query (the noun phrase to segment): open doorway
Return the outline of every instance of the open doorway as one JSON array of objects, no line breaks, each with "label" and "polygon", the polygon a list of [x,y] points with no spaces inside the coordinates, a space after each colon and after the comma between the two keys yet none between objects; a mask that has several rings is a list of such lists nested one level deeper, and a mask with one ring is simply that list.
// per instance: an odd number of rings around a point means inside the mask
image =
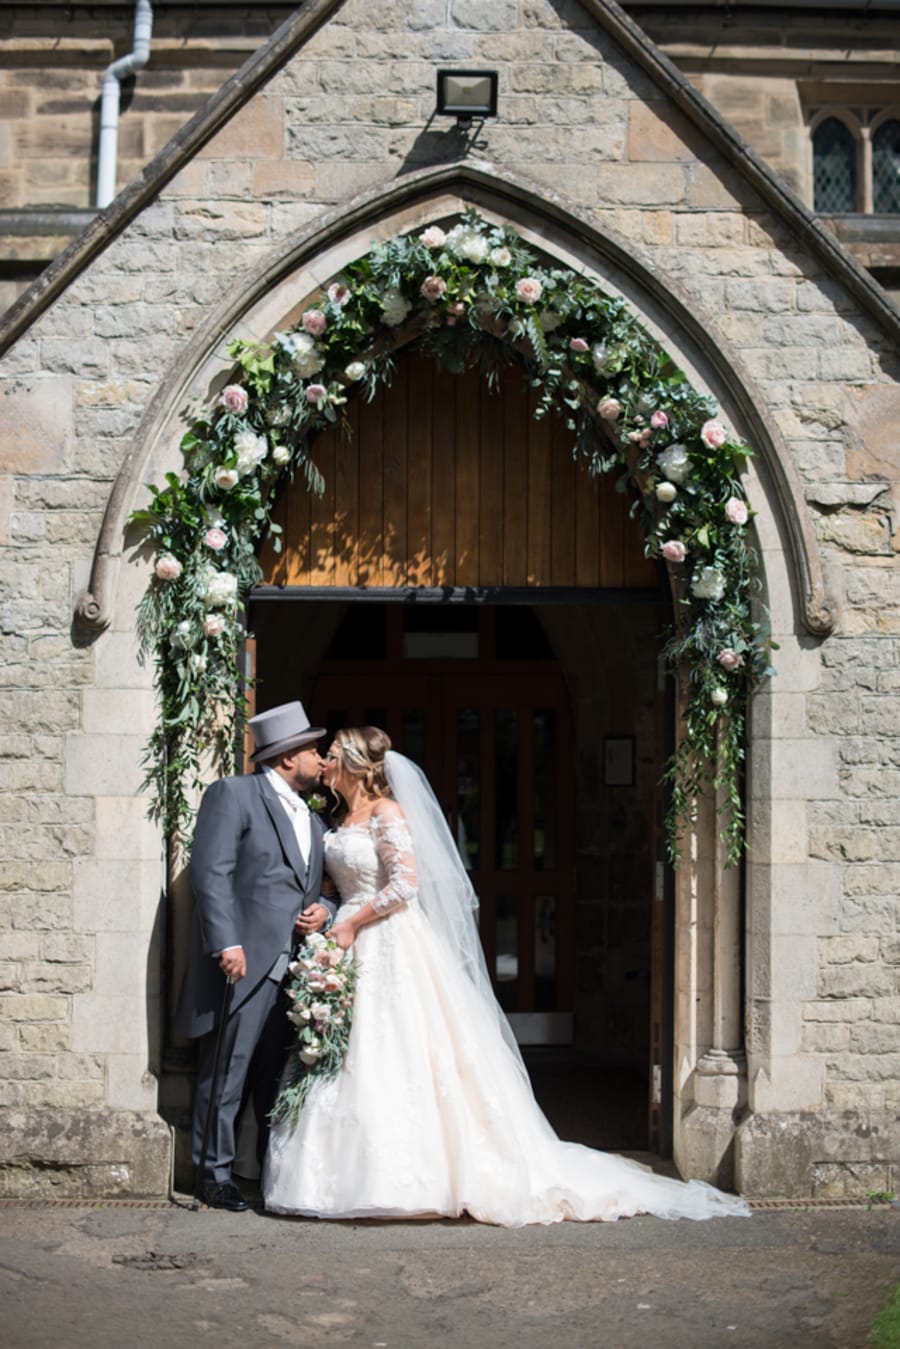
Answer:
[{"label": "open doorway", "polygon": [[664,1108],[670,1052],[671,967],[666,898],[659,885],[662,805],[659,785],[667,721],[656,659],[666,609],[658,591],[480,594],[473,590],[309,591],[263,587],[254,592],[250,622],[256,634],[257,710],[300,696],[316,722],[332,731],[345,724],[375,723],[387,729],[396,747],[422,764],[441,802],[481,901],[480,929],[498,998],[512,1021],[542,1106],[560,1135],[600,1147],[668,1153],[670,1132]]}]

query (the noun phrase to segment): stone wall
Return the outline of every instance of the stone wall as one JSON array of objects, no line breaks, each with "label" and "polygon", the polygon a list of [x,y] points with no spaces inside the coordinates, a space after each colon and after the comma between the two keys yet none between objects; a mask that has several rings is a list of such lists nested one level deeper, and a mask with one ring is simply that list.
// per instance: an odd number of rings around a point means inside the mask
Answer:
[{"label": "stone wall", "polygon": [[[663,322],[659,291],[679,293],[707,330],[710,350],[724,350],[804,485],[841,621],[835,636],[814,640],[802,629],[771,475],[761,461],[752,482],[776,635],[778,678],[760,701],[751,760],[754,826],[748,894],[747,1046],[752,1129],[745,1130],[740,1177],[755,1192],[812,1187],[815,1167],[888,1166],[900,1063],[889,1037],[897,1011],[898,717],[895,662],[900,604],[895,556],[896,357],[881,329],[794,239],[787,227],[577,4],[537,0],[393,0],[376,8],[351,0],[96,259],[4,359],[0,523],[4,648],[4,846],[2,1091],[6,1188],[58,1182],[71,1193],[115,1174],[121,1189],[167,1184],[161,1162],[151,1183],[136,1167],[146,1130],[155,1128],[165,964],[159,910],[165,858],[138,793],[141,749],[152,722],[150,674],[136,665],[133,610],[147,577],[146,560],[126,552],[111,628],[88,648],[72,637],[73,599],[85,587],[107,493],[144,417],[172,408],[143,476],[178,467],[180,368],[197,359],[191,336],[215,313],[223,292],[250,280],[294,232],[420,168],[468,156],[448,125],[431,123],[435,67],[448,61],[501,68],[500,113],[473,152],[485,174],[515,180],[619,243],[661,290],[634,290],[652,328]],[[692,1110],[714,1108],[693,1089],[716,1026],[712,947],[694,940],[687,890],[681,904],[684,974],[677,1069],[679,1156],[696,1174],[718,1174],[721,1156],[690,1149]],[[93,1133],[91,1172],[41,1142],[37,1164],[23,1139],[47,1140],[47,1120],[75,1113]],[[742,406],[684,333],[673,328],[662,339],[719,391],[725,417],[743,426]],[[806,1138],[811,1112],[824,1132],[819,1155],[794,1153],[775,1171],[775,1138]],[[606,265],[573,229],[567,256],[589,269]],[[256,337],[270,326],[262,299],[240,321]],[[208,369],[225,369],[218,335],[207,339]],[[714,911],[706,908],[702,862],[700,933],[714,932]]]}]

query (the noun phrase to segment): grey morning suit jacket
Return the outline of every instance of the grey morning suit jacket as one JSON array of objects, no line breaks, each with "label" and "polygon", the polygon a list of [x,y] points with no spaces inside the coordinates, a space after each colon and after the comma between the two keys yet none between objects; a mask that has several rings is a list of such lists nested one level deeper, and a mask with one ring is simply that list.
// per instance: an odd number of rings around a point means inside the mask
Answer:
[{"label": "grey morning suit jacket", "polygon": [[[214,954],[229,946],[242,945],[247,961],[247,974],[233,986],[232,1012],[237,1011],[268,977],[279,978],[286,964],[283,957],[290,947],[295,916],[321,896],[324,823],[312,813],[309,866],[304,866],[289,815],[262,772],[217,780],[205,792],[198,815],[190,869],[196,905],[187,966],[175,1016],[176,1032],[194,1039],[214,1028],[223,1000],[225,981]],[[323,899],[333,916],[336,905]]]}]

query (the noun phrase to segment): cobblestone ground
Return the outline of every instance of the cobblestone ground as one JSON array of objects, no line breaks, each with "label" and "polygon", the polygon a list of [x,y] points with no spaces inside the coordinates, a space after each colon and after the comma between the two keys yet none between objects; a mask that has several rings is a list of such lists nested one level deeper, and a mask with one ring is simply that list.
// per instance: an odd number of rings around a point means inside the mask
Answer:
[{"label": "cobblestone ground", "polygon": [[508,1231],[462,1222],[319,1223],[271,1218],[256,1212],[234,1215],[169,1206],[88,1208],[8,1206],[0,1219],[0,1280],[3,1342],[11,1349],[107,1349],[184,1344],[222,1346],[355,1346],[388,1349],[453,1346],[529,1349],[661,1345],[668,1349],[732,1346],[863,1349],[869,1324],[900,1274],[900,1210],[756,1211],[751,1218],[670,1224],[646,1217],[611,1225],[574,1225]]}]

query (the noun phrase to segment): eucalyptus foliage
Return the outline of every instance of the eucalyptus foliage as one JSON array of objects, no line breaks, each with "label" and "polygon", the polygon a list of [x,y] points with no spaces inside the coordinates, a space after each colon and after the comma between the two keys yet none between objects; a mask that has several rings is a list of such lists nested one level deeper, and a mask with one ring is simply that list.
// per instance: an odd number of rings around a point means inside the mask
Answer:
[{"label": "eucalyptus foliage", "polygon": [[700,794],[711,787],[719,796],[729,863],[740,859],[744,835],[741,782],[747,696],[768,670],[769,642],[753,611],[757,561],[747,538],[748,510],[741,478],[750,450],[714,419],[716,409],[633,318],[624,302],[572,271],[548,266],[507,224],[493,225],[469,210],[446,232],[437,226],[377,244],[310,302],[296,327],[259,346],[236,340],[227,347],[237,372],[216,403],[191,422],[183,441],[184,471],[154,489],[148,507],[135,513],[157,555],[156,572],[140,608],[140,647],[154,659],[160,718],[145,758],[153,813],[172,834],[188,837],[192,823],[191,795],[207,756],[218,771],[229,771],[244,711],[239,666],[243,597],[261,575],[256,552],[265,537],[281,547],[271,510],[279,491],[299,471],[312,492],[324,487],[312,457],[317,432],[342,420],[348,396],[372,397],[390,380],[397,348],[415,344],[451,373],[478,367],[492,385],[514,361],[525,367],[536,395],[535,417],[561,412],[572,434],[572,453],[592,473],[615,471],[617,488],[634,499],[649,557],[664,557],[675,573],[676,625],[665,654],[685,674],[688,693],[679,745],[666,770],[671,790],[667,838],[672,859]]}]

